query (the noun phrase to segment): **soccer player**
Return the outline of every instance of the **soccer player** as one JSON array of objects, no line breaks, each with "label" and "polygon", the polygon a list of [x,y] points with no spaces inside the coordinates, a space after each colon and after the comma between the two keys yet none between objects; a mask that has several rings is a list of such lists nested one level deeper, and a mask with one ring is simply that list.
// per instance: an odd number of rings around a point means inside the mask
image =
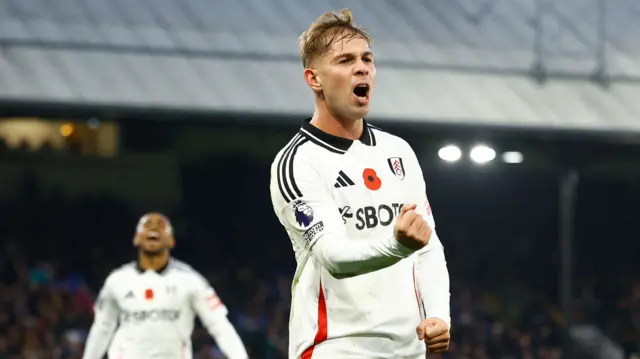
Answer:
[{"label": "soccer player", "polygon": [[427,197],[422,171],[414,151],[404,140],[381,130],[364,121],[375,86],[376,70],[368,32],[353,24],[349,9],[323,14],[300,37],[300,49],[305,81],[315,95],[315,111],[312,118],[303,121],[301,129],[277,155],[271,167],[270,192],[275,213],[290,236],[297,262],[293,285],[290,324],[289,358],[347,359],[378,358],[411,359],[424,358],[425,352],[436,353],[447,350],[450,338],[449,279],[443,247],[434,230],[435,223]]},{"label": "soccer player", "polygon": [[149,358],[192,359],[191,336],[196,315],[197,315],[228,359],[247,359],[248,355],[240,338],[227,317],[227,309],[214,290],[199,273],[186,264],[170,257],[170,251],[175,245],[171,223],[163,214],[149,212],[140,219],[132,242],[138,249],[138,261],[123,266],[113,271],[107,278],[95,304],[95,318],[87,339],[83,359],[101,359],[107,350],[110,359],[145,359]]}]

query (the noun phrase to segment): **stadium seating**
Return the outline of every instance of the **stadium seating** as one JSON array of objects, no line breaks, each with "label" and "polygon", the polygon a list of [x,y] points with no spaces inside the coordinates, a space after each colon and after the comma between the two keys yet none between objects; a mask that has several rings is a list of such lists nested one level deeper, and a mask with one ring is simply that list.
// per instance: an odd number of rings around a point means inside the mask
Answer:
[{"label": "stadium seating", "polygon": [[[545,7],[538,18],[534,0],[487,2],[484,8],[472,1],[388,1],[340,3],[325,0],[303,3],[292,0],[263,1],[251,0],[181,1],[177,0],[85,1],[0,0],[0,45],[12,50],[0,52],[0,76],[7,85],[0,87],[0,98],[23,100],[31,99],[68,105],[105,105],[133,108],[148,106],[161,109],[307,115],[313,101],[302,80],[295,39],[310,21],[323,12],[345,4],[351,6],[358,21],[369,26],[374,37],[379,69],[377,99],[373,104],[372,117],[406,120],[525,127],[546,127],[640,132],[639,122],[633,116],[640,111],[633,85],[640,75],[638,37],[640,30],[634,17],[638,10],[634,0],[607,1],[606,71],[620,82],[606,91],[590,81],[598,65],[598,8],[581,0],[567,0]],[[552,79],[542,88],[530,79],[536,58],[534,28],[530,25],[536,18],[543,27],[541,58]]]}]

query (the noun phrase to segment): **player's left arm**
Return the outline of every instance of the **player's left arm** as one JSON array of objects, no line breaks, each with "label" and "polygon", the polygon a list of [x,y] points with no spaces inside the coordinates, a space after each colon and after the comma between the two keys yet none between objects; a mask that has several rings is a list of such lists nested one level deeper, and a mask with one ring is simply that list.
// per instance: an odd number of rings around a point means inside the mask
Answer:
[{"label": "player's left arm", "polygon": [[416,277],[418,288],[425,312],[425,318],[417,329],[419,339],[424,340],[430,352],[435,353],[448,349],[450,337],[449,329],[451,324],[450,311],[450,280],[443,245],[437,234],[435,221],[430,203],[427,196],[426,185],[421,167],[414,152],[411,149],[411,164],[415,173],[413,178],[417,181],[414,186],[418,200],[416,210],[427,222],[433,230],[428,244],[417,252]]},{"label": "player's left arm", "polygon": [[195,287],[191,296],[191,304],[194,311],[208,331],[212,335],[220,349],[228,359],[248,359],[248,354],[240,337],[230,321],[227,317],[228,310],[215,291],[209,284],[206,279],[198,274],[196,281]]}]

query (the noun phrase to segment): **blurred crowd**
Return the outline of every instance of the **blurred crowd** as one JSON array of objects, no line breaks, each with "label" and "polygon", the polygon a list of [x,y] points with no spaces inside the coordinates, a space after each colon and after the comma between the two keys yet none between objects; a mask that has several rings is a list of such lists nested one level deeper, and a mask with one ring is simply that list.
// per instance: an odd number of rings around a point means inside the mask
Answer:
[{"label": "blurred crowd", "polygon": [[[503,196],[461,191],[450,178],[434,178],[431,192],[440,234],[446,248],[452,280],[452,344],[449,353],[433,358],[482,359],[554,359],[562,357],[562,332],[564,317],[557,303],[557,242],[555,216],[530,217],[531,213],[545,213],[544,205],[555,205],[556,198],[533,195],[526,207],[517,204],[535,191],[548,192],[543,180],[536,181],[528,173],[529,184]],[[92,320],[92,303],[109,270],[136,257],[130,242],[138,214],[124,201],[100,196],[73,201],[51,193],[42,193],[36,180],[26,174],[20,201],[0,205],[2,248],[0,252],[0,359],[81,359],[83,344]],[[291,278],[295,264],[289,241],[272,212],[267,188],[268,178],[267,164],[241,155],[215,158],[184,168],[183,208],[164,209],[174,223],[178,235],[175,256],[191,264],[207,277],[230,309],[230,317],[246,344],[252,358],[283,359],[287,357],[287,333]],[[628,355],[640,352],[640,285],[633,267],[634,253],[628,249],[610,251],[616,258],[587,256],[577,264],[578,283],[573,316],[576,322],[598,325],[627,350]],[[208,334],[200,326],[193,334],[195,359],[215,359],[223,357]],[[217,169],[240,167],[247,173],[231,184],[216,173]],[[448,208],[445,200],[456,194],[475,198],[468,206]],[[487,200],[491,200],[493,214],[480,215],[478,209],[486,208]],[[600,241],[591,249],[600,250],[618,246]],[[445,181],[453,188],[438,190],[438,183]],[[598,213],[598,220],[606,224],[607,213]],[[630,260],[628,268],[620,267],[626,258]],[[495,212],[514,217],[507,221]],[[618,236],[610,227],[605,233]],[[587,243],[580,250],[591,251]]]}]

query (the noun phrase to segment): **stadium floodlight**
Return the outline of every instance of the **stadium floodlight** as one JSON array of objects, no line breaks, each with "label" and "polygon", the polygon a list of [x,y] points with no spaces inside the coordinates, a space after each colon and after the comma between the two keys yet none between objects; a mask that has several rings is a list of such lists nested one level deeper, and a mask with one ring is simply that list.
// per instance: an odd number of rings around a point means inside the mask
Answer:
[{"label": "stadium floodlight", "polygon": [[478,145],[473,148],[470,153],[470,158],[475,162],[479,164],[484,164],[489,162],[495,159],[496,155],[496,151],[492,148],[485,145]]},{"label": "stadium floodlight", "polygon": [[523,161],[523,155],[521,152],[515,151],[510,151],[503,153],[502,158],[505,163],[515,164],[522,163]]},{"label": "stadium floodlight", "polygon": [[442,147],[438,152],[438,156],[443,160],[447,162],[454,162],[458,161],[461,157],[462,156],[462,152],[459,147],[458,147],[454,145],[449,145]]}]

